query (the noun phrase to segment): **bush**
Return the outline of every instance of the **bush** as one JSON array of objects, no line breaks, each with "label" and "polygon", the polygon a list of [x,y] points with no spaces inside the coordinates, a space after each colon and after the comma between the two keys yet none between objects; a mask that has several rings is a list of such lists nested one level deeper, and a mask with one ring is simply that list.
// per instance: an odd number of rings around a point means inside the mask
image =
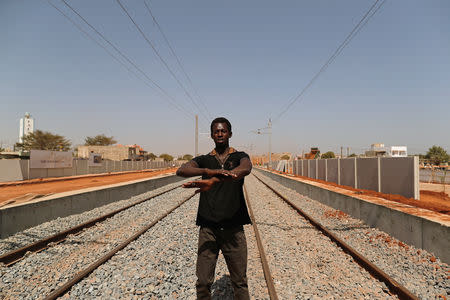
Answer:
[{"label": "bush", "polygon": [[327,152],[322,154],[321,157],[322,159],[326,159],[335,158],[335,156],[334,152],[330,151]]}]

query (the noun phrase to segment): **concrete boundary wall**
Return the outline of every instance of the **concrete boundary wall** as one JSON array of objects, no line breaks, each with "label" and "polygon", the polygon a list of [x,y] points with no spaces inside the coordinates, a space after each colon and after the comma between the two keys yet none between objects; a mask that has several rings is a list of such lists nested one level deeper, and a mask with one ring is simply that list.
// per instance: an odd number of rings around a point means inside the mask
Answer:
[{"label": "concrete boundary wall", "polygon": [[303,165],[303,167],[297,167],[295,174],[315,179],[319,179],[351,187],[356,188],[391,194],[397,194],[405,197],[419,200],[420,196],[419,173],[419,162],[418,157],[401,157],[397,158],[389,157],[376,157],[374,158],[355,158],[333,159],[301,160],[293,161],[299,165]]},{"label": "concrete boundary wall", "polygon": [[23,172],[29,168],[24,168],[23,164],[21,163],[22,161],[18,159],[10,159],[8,160],[4,160],[0,161],[2,162],[0,169],[0,182],[3,181],[15,181],[22,180],[23,177],[28,175]]},{"label": "concrete boundary wall", "polygon": [[327,181],[327,160],[325,159],[321,160],[316,160],[317,162],[317,179],[318,179],[322,180]]},{"label": "concrete boundary wall", "polygon": [[92,167],[88,166],[88,160],[80,160],[74,159],[71,168],[55,168],[51,169],[29,168],[29,160],[9,159],[0,159],[0,182],[16,181],[40,178],[76,176],[80,175],[95,174],[143,170],[148,169],[153,169],[166,168],[175,164],[179,166],[180,162],[140,161],[113,161],[103,160],[101,166]]},{"label": "concrete boundary wall", "polygon": [[[418,158],[412,162],[410,158],[406,157],[402,158],[386,158],[379,158],[379,167],[382,175],[379,179],[380,191],[384,193],[396,194],[400,194],[408,197],[417,199],[420,194],[419,177],[419,163]],[[398,179],[398,170],[403,170],[402,176]],[[411,185],[415,182],[415,186]]]},{"label": "concrete boundary wall", "polygon": [[[356,158],[356,166],[357,170],[356,171],[358,188],[380,192],[380,186],[378,178],[380,158],[375,159],[369,158]],[[394,179],[395,184],[398,183]]]},{"label": "concrete boundary wall", "polygon": [[302,160],[302,169],[303,171],[302,176],[308,177],[309,172],[308,167],[309,167],[308,160]]},{"label": "concrete boundary wall", "polygon": [[184,179],[175,175],[166,176],[141,180],[125,183],[116,184],[105,187],[98,187],[63,193],[39,199],[30,203],[7,207],[0,209],[0,238],[5,238],[18,232],[54,219],[80,213],[114,202],[130,198],[135,196]]},{"label": "concrete boundary wall", "polygon": [[359,198],[343,194],[320,187],[314,185],[260,169],[254,169],[254,171],[259,172],[285,186],[296,191],[301,194],[331,207],[342,211],[365,222],[369,226],[380,229],[401,241],[414,246],[431,252],[438,257],[444,262],[450,264],[450,238],[450,227],[424,217],[408,214],[399,210],[366,201]]},{"label": "concrete boundary wall", "polygon": [[340,184],[343,185],[353,187],[353,188],[357,188],[356,176],[355,177],[356,169],[356,158],[350,158],[346,159],[340,159],[340,166],[339,170],[340,174]]},{"label": "concrete boundary wall", "polygon": [[325,181],[334,182],[332,183],[340,184],[339,171],[339,159],[327,159],[327,171],[326,169],[327,175],[327,180]]}]

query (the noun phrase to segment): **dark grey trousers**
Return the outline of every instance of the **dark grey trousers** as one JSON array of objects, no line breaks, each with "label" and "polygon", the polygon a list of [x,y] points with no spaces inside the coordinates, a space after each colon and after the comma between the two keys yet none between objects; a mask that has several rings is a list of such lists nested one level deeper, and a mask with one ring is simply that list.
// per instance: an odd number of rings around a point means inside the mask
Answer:
[{"label": "dark grey trousers", "polygon": [[214,229],[206,227],[201,227],[199,232],[198,249],[197,265],[196,269],[197,279],[196,287],[197,291],[197,299],[211,299],[211,287],[213,283],[215,275],[215,269],[219,252],[221,250],[225,259],[230,275],[234,292],[234,298],[246,300],[249,299],[249,295],[246,272],[247,272],[247,245],[243,226],[239,226],[231,229]]}]

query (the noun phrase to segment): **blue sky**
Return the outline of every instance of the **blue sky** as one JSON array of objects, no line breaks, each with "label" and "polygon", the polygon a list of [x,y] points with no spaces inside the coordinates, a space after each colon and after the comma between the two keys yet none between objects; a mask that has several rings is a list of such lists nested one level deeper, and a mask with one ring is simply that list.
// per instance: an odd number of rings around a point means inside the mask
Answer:
[{"label": "blue sky", "polygon": [[[176,155],[194,152],[194,115],[198,110],[162,64],[122,10],[116,1],[67,1],[83,16],[189,112],[187,116],[174,108],[157,92],[138,79],[82,33],[46,1],[23,1],[1,0],[0,6],[0,144],[13,144],[18,139],[19,119],[28,111],[35,118],[36,128],[67,136],[74,145],[83,143],[85,137],[103,133],[114,137],[122,144],[139,144],[153,153],[167,152]],[[361,153],[373,143],[380,142],[386,145],[407,145],[410,153],[424,152],[435,143],[450,151],[450,1],[396,1],[388,0],[299,101],[273,125],[273,151],[299,153],[316,145],[324,152],[330,150],[338,152],[341,146],[351,148],[351,152]],[[200,114],[203,133],[207,132],[211,117],[222,116],[229,118],[233,125],[232,146],[259,154],[268,152],[268,135],[255,135],[250,131],[266,126],[268,118],[275,118],[306,85],[375,1],[146,1],[172,45],[210,113]],[[179,69],[145,7],[143,0],[121,1],[158,50],[169,66],[196,100],[195,93]],[[93,36],[100,40],[83,22],[60,1],[52,0],[53,4],[63,10]],[[200,136],[200,152],[206,152],[214,146],[206,133]]]}]

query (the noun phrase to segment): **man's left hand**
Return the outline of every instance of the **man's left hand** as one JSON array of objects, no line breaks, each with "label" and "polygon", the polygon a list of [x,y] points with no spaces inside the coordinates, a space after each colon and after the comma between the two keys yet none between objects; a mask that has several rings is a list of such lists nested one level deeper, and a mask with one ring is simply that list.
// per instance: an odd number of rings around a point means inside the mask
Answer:
[{"label": "man's left hand", "polygon": [[213,177],[213,178],[203,180],[191,181],[186,183],[182,185],[185,188],[199,188],[194,192],[196,193],[208,191],[214,186],[214,184],[220,181],[218,178]]}]

